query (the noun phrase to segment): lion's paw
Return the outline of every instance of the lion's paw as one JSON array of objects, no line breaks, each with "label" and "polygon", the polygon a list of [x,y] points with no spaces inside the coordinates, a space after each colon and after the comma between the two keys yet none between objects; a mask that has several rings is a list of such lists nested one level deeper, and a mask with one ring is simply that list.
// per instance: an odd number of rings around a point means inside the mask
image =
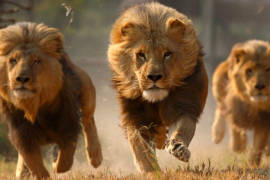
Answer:
[{"label": "lion's paw", "polygon": [[166,148],[169,153],[173,155],[180,160],[186,162],[188,162],[191,154],[187,147],[181,142],[176,140],[170,140],[170,142],[168,142],[166,146],[167,146]]},{"label": "lion's paw", "polygon": [[87,148],[86,147],[88,161],[91,163],[94,168],[97,168],[101,164],[103,159],[102,152],[100,146],[95,147]]}]

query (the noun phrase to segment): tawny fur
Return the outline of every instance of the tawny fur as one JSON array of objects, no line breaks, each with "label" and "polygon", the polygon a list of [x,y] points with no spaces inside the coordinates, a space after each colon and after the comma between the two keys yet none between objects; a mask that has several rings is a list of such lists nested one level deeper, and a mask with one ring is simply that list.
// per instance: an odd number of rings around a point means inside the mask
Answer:
[{"label": "tawny fur", "polygon": [[[198,40],[197,35],[191,20],[184,15],[171,8],[167,7],[155,2],[139,4],[128,9],[117,19],[111,31],[111,40],[108,51],[108,58],[112,73],[113,86],[117,90],[119,103],[121,107],[122,121],[122,126],[125,131],[133,153],[135,161],[139,171],[146,172],[160,170],[155,155],[155,148],[161,149],[165,148],[165,141],[168,140],[172,146],[167,146],[168,151],[179,159],[187,161],[190,157],[179,157],[191,154],[189,153],[174,152],[177,151],[190,152],[187,148],[194,134],[197,121],[204,107],[207,94],[207,75],[205,71],[200,44]],[[174,128],[173,136],[167,137],[167,129]],[[181,143],[183,148],[177,149],[178,143]]]},{"label": "tawny fur", "polygon": [[228,58],[218,66],[213,76],[213,94],[217,102],[217,105],[215,119],[212,126],[212,138],[215,143],[219,143],[224,138],[226,123],[229,123],[230,129],[230,144],[233,150],[237,152],[243,152],[246,148],[247,141],[246,132],[249,129],[254,130],[254,136],[253,145],[249,161],[251,165],[259,165],[262,153],[267,143],[268,133],[270,127],[270,123],[269,119],[270,115],[270,46],[268,42],[257,40],[251,40],[246,42],[236,44],[233,48]]},{"label": "tawny fur", "polygon": [[19,153],[16,174],[17,177],[22,177],[24,169],[29,169],[32,174],[38,178],[44,178],[50,176],[43,163],[40,149],[42,145],[54,143],[58,145],[59,149],[57,161],[53,165],[55,172],[65,172],[71,168],[73,161],[73,156],[76,148],[77,138],[81,123],[85,139],[86,150],[89,161],[94,167],[98,167],[102,160],[101,148],[98,138],[94,120],[95,100],[95,89],[89,76],[82,70],[73,64],[64,50],[63,45],[63,36],[57,29],[48,27],[42,24],[24,22],[9,26],[0,30],[0,106],[1,118],[8,124],[9,128],[10,139]]}]

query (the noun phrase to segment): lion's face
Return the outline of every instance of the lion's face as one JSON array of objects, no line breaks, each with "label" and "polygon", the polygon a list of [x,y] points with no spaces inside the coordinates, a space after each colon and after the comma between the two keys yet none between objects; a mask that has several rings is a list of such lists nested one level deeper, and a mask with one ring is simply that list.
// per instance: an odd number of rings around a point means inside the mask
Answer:
[{"label": "lion's face", "polygon": [[49,104],[53,102],[61,88],[62,87],[63,75],[62,67],[59,61],[62,44],[62,36],[59,31],[53,28],[49,28],[41,24],[27,23],[10,26],[0,31],[0,96],[8,102],[13,104],[15,107],[23,110],[28,120],[34,122],[39,108],[45,104]]},{"label": "lion's face", "polygon": [[8,74],[8,84],[10,92],[10,95],[13,99],[26,101],[27,100],[31,101],[33,99],[38,98],[43,95],[46,91],[50,89],[54,89],[54,87],[58,86],[60,78],[62,77],[62,72],[60,63],[55,59],[49,56],[46,56],[40,49],[36,47],[32,47],[29,44],[29,48],[25,47],[21,47],[12,51],[9,55],[4,58],[6,63]]},{"label": "lion's face", "polygon": [[[132,66],[135,73],[138,84],[144,98],[149,101],[153,102],[163,100],[167,96],[169,91],[175,84],[174,84],[179,73],[183,70],[181,65],[181,61],[178,59],[181,55],[173,46],[169,39],[165,37],[156,39],[157,42],[149,41],[145,40],[147,37],[142,37],[135,47],[131,49],[130,55],[132,58]],[[159,45],[156,43],[160,41]]]},{"label": "lion's face", "polygon": [[238,93],[241,94],[244,99],[250,102],[255,105],[269,105],[270,95],[270,48],[266,46],[267,47],[260,47],[260,50],[249,51],[241,49],[236,51],[234,63],[233,67],[232,72],[234,83],[238,90]]},{"label": "lion's face", "polygon": [[[111,43],[109,47],[108,53],[110,65],[113,71],[113,80],[117,89],[122,96],[129,98],[136,98],[141,96],[146,100],[150,102],[155,102],[160,101],[167,97],[170,91],[175,87],[183,85],[183,79],[192,74],[197,61],[200,48],[197,40],[196,33],[191,22],[184,15],[180,15],[171,9],[166,9],[171,15],[161,20],[155,13],[155,8],[149,6],[145,6],[146,10],[139,8],[135,8],[131,9],[125,13],[116,21],[111,33]],[[154,22],[149,22],[149,18]]]}]

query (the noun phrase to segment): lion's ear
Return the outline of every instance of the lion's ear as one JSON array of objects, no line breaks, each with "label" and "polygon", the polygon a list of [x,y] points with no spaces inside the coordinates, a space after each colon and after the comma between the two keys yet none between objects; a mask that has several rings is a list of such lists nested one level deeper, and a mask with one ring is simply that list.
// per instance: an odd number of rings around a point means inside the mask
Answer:
[{"label": "lion's ear", "polygon": [[169,37],[175,39],[181,40],[184,35],[186,28],[186,26],[184,22],[179,19],[173,18],[169,18],[166,23],[166,30],[168,34]]},{"label": "lion's ear", "polygon": [[124,24],[121,28],[121,30],[120,28],[122,38],[120,39],[125,40],[134,40],[139,38],[143,32],[143,28],[136,24],[128,22],[129,23]]},{"label": "lion's ear", "polygon": [[55,28],[47,28],[40,41],[40,45],[43,51],[47,54],[49,54],[53,56],[58,59],[60,58],[63,48],[63,36],[61,32],[59,32],[59,30]]},{"label": "lion's ear", "polygon": [[137,39],[138,39],[141,34],[142,34],[142,28],[139,27],[139,25],[129,22],[128,22],[123,25],[119,27],[121,28],[116,31],[118,32],[112,32],[111,37],[112,42],[115,43]]},{"label": "lion's ear", "polygon": [[121,30],[121,35],[124,37],[133,37],[131,36],[135,33],[136,29],[135,25],[132,23],[128,23],[122,26],[120,32]]},{"label": "lion's ear", "polygon": [[242,58],[246,53],[244,49],[243,50],[242,45],[241,43],[237,43],[237,44],[233,46],[231,56],[231,62],[232,60],[234,64],[236,64],[240,63]]},{"label": "lion's ear", "polygon": [[11,33],[10,34],[8,28],[4,28],[0,30],[0,55],[5,55],[9,53],[17,44],[20,38],[19,36],[16,36]]}]

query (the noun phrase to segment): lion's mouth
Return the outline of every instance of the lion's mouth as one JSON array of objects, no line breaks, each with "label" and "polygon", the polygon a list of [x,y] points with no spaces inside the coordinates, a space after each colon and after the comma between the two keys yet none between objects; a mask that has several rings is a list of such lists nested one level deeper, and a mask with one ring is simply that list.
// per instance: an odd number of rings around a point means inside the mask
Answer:
[{"label": "lion's mouth", "polygon": [[250,96],[251,103],[252,102],[259,103],[260,102],[264,102],[268,101],[269,97],[266,95],[260,94],[256,94],[258,95],[254,95]]},{"label": "lion's mouth", "polygon": [[31,90],[23,86],[24,87],[15,88],[13,91],[14,96],[17,98],[24,99],[32,97],[35,93],[35,91],[33,90]]},{"label": "lion's mouth", "polygon": [[146,90],[155,90],[164,89],[159,87],[155,85],[151,87]]}]

